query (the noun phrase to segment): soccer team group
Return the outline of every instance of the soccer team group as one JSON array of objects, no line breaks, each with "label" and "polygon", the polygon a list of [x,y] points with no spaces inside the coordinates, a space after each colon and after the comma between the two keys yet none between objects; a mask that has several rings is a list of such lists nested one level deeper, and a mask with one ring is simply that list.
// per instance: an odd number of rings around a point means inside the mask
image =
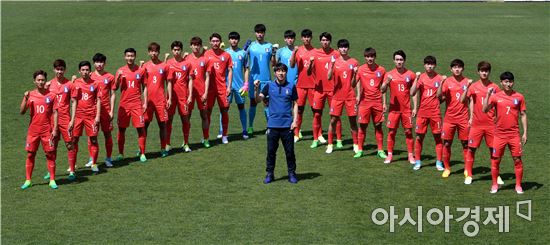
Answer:
[{"label": "soccer team group", "polygon": [[[527,140],[527,119],[524,96],[513,90],[514,76],[509,71],[500,74],[501,88],[490,80],[491,64],[483,60],[476,66],[480,78],[476,81],[463,76],[464,62],[457,58],[450,63],[450,77],[435,72],[436,58],[430,55],[424,58],[425,73],[413,72],[405,67],[406,55],[401,49],[393,53],[394,68],[388,71],[376,62],[377,53],[373,47],[364,50],[365,65],[348,55],[350,43],[345,39],[338,40],[336,49],[331,48],[332,35],[324,31],[319,37],[320,49],[312,46],[312,30],[304,29],[301,33],[302,46],[294,46],[296,34],[290,30],[284,33],[285,47],[279,48],[264,40],[266,28],[262,23],[254,27],[256,42],[248,41],[239,49],[240,34],[236,32],[228,33],[229,46],[225,51],[221,35],[214,33],[209,38],[210,48],[204,46],[200,37],[190,38],[190,53],[183,53],[183,42],[175,41],[171,44],[172,59],[167,52],[163,61],[159,58],[160,45],[152,41],[148,47],[149,61],[136,63],[136,49],[128,48],[124,51],[125,65],[118,69],[114,75],[105,71],[106,56],[100,53],[93,55],[93,63],[84,60],[78,64],[79,77],[65,78],[66,63],[59,59],[53,62],[55,77],[48,81],[46,72],[40,69],[33,74],[35,90],[25,92],[20,109],[22,115],[29,109],[31,118],[26,141],[26,182],[20,187],[27,190],[32,184],[31,179],[37,150],[41,142],[47,159],[49,186],[56,189],[55,175],[57,142],[62,138],[68,151],[68,180],[74,180],[79,138],[85,129],[88,139],[89,161],[85,166],[98,173],[97,161],[99,149],[97,136],[100,129],[105,137],[106,156],[105,167],[112,167],[112,162],[124,159],[125,132],[131,123],[137,129],[140,161],[146,162],[145,147],[148,127],[154,116],[159,126],[161,156],[166,157],[171,149],[172,120],[177,111],[182,122],[183,151],[189,152],[190,117],[195,104],[200,114],[204,148],[209,148],[209,130],[213,108],[217,100],[221,119],[218,137],[224,145],[228,143],[229,104],[235,99],[242,127],[242,136],[245,140],[252,134],[257,104],[254,96],[255,80],[263,87],[271,80],[271,67],[280,62],[288,66],[287,81],[296,85],[298,110],[294,132],[294,143],[302,139],[301,128],[303,112],[308,101],[313,113],[313,140],[311,149],[327,143],[326,153],[332,153],[335,148],[343,148],[341,115],[345,107],[350,125],[355,159],[362,157],[367,125],[372,121],[378,150],[377,155],[387,164],[392,163],[395,138],[400,122],[404,129],[409,161],[417,171],[422,167],[421,157],[423,141],[429,124],[435,142],[436,167],[446,179],[451,173],[451,146],[456,132],[463,148],[465,184],[471,184],[475,154],[484,138],[491,157],[492,193],[496,193],[502,182],[499,176],[499,165],[506,146],[510,148],[515,167],[516,193],[523,193],[521,182],[523,173],[522,146]],[[117,116],[119,156],[111,160],[113,144],[111,133],[116,98],[115,93],[120,88],[120,95]],[[322,114],[326,103],[330,106],[330,122],[328,128],[328,140],[324,139],[322,131]],[[387,155],[383,148],[383,136],[382,124],[385,120],[388,129]],[[440,103],[446,103],[446,110],[442,119],[440,111]],[[245,104],[247,94],[251,103],[247,115]],[[523,133],[521,137],[518,120],[522,123]],[[413,138],[413,118],[416,126]],[[269,112],[265,105],[266,120]],[[386,96],[390,92],[388,106]]]}]

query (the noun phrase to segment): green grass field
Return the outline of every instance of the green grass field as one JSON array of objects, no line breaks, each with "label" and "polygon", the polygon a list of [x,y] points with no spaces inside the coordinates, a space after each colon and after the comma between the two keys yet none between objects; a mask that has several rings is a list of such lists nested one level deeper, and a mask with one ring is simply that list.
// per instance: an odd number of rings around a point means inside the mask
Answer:
[{"label": "green grass field", "polygon": [[[544,244],[548,242],[549,191],[548,136],[550,41],[550,4],[455,3],[271,3],[267,4],[223,3],[74,3],[11,3],[2,2],[1,69],[2,130],[1,145],[1,241],[5,244],[117,244],[121,243],[254,244],[389,244],[463,243],[496,244]],[[33,88],[31,73],[37,69],[45,69],[53,76],[51,64],[56,57],[68,61],[68,75],[76,73],[78,61],[90,59],[95,52],[102,52],[108,56],[107,70],[113,72],[124,63],[122,52],[126,47],[136,47],[139,59],[145,59],[148,42],[158,41],[165,53],[173,39],[187,43],[191,36],[198,35],[205,39],[213,32],[219,32],[225,38],[229,31],[240,31],[242,39],[253,38],[253,25],[263,22],[267,27],[266,41],[283,44],[283,31],[292,29],[299,33],[304,28],[313,29],[315,38],[322,31],[332,32],[334,44],[340,38],[350,39],[352,56],[363,62],[362,50],[369,46],[377,47],[380,64],[392,68],[391,53],[400,48],[407,52],[408,67],[415,71],[422,70],[422,58],[430,53],[438,58],[441,72],[448,74],[448,63],[458,56],[466,62],[466,76],[476,78],[475,65],[485,59],[492,62],[494,81],[503,70],[511,70],[516,76],[516,89],[526,96],[529,119],[529,140],[524,151],[524,196],[513,192],[514,180],[513,165],[508,152],[500,166],[506,184],[498,194],[490,195],[490,166],[486,150],[482,148],[477,153],[474,183],[468,187],[463,184],[463,167],[459,144],[454,143],[453,172],[449,179],[442,179],[434,166],[433,139],[428,135],[424,147],[425,168],[414,172],[406,161],[406,151],[402,129],[397,136],[397,162],[386,166],[374,154],[374,135],[370,126],[366,141],[369,155],[360,159],[352,158],[351,141],[346,120],[344,126],[346,150],[327,155],[324,146],[311,151],[311,112],[307,109],[304,119],[305,140],[296,144],[299,183],[293,186],[286,181],[286,168],[281,148],[275,175],[279,180],[269,185],[262,184],[265,168],[266,141],[262,131],[266,123],[259,108],[256,125],[257,135],[248,141],[241,140],[237,111],[234,104],[230,112],[231,144],[223,145],[216,140],[213,147],[205,150],[199,147],[200,121],[196,112],[192,119],[192,154],[183,154],[180,150],[166,158],[159,158],[157,126],[153,123],[148,138],[148,163],[142,164],[135,157],[125,161],[96,175],[82,167],[87,160],[85,140],[81,139],[78,163],[78,182],[67,182],[66,148],[59,146],[57,168],[59,189],[53,192],[41,178],[46,171],[45,156],[39,152],[33,178],[34,186],[24,192],[18,188],[24,181],[25,157],[24,144],[29,117],[18,115],[18,107],[24,91]],[[482,211],[479,233],[474,239],[463,235],[463,222],[450,221],[450,232],[445,234],[443,224],[432,226],[424,218],[422,234],[411,224],[397,225],[394,233],[389,233],[389,225],[377,226],[371,220],[372,210],[381,207],[387,209],[394,205],[401,221],[405,208],[411,208],[415,218],[417,206],[422,205],[424,217],[430,208],[449,206],[456,219],[460,214],[455,209],[461,207],[510,205],[510,233],[498,233],[498,225],[481,225],[487,215]],[[515,203],[523,200],[532,200],[532,222],[515,216]],[[126,143],[127,155],[137,148],[136,131],[129,129]],[[180,121],[174,120],[173,146],[181,143]],[[102,136],[100,136],[100,161],[105,157]],[[211,131],[214,136],[219,123],[214,118]],[[329,121],[325,115],[324,130]]]}]

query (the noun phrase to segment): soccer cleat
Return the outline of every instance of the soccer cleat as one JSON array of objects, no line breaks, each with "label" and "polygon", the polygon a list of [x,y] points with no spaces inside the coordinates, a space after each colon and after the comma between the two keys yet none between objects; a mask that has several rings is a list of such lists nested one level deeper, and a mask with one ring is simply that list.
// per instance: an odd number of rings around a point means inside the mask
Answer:
[{"label": "soccer cleat", "polygon": [[298,142],[300,140],[299,136],[294,136],[294,143]]},{"label": "soccer cleat", "polygon": [[500,176],[498,176],[497,180],[497,184],[500,185],[504,185],[504,181],[502,180]]},{"label": "soccer cleat", "polygon": [[43,177],[44,180],[49,180],[50,178],[50,174],[48,171]]},{"label": "soccer cleat", "polygon": [[328,154],[332,153],[333,151],[333,144],[329,144],[329,146],[328,144],[325,152]]},{"label": "soccer cleat", "polygon": [[223,137],[223,136],[221,133],[216,136],[218,140],[219,139]]},{"label": "soccer cleat", "polygon": [[264,184],[268,184],[272,182],[273,181],[275,177],[274,177],[273,173],[268,173],[264,179]]},{"label": "soccer cleat", "polygon": [[324,135],[320,135],[318,138],[318,141],[322,144],[323,144],[327,143],[326,139],[322,136]]},{"label": "soccer cleat", "polygon": [[445,169],[442,162],[438,160],[436,162],[436,169],[439,171],[443,171]]},{"label": "soccer cleat", "polygon": [[473,178],[469,176],[467,176],[464,181],[464,184],[469,185],[473,182]]},{"label": "soccer cleat", "polygon": [[464,176],[465,178],[469,176],[468,171],[466,170],[464,170]]},{"label": "soccer cleat", "polygon": [[445,169],[442,174],[443,179],[444,178],[448,178],[451,173],[451,170],[449,169]]},{"label": "soccer cleat", "polygon": [[317,140],[313,140],[312,145],[311,143],[310,148],[312,148],[313,149],[318,147],[319,143],[319,141]]},{"label": "soccer cleat", "polygon": [[74,172],[70,172],[72,173],[69,173],[68,180],[70,181],[74,181],[76,178],[76,176]]},{"label": "soccer cleat", "polygon": [[144,155],[146,154],[141,154],[140,159],[141,162],[146,162],[147,160],[146,156]]},{"label": "soccer cleat", "polygon": [[112,161],[110,157],[106,157],[108,158],[105,158],[105,166],[108,167],[113,167]]},{"label": "soccer cleat", "polygon": [[357,158],[359,158],[363,156],[363,151],[362,150],[358,150],[357,153],[352,157]]},{"label": "soccer cleat", "polygon": [[249,139],[248,132],[245,130],[243,130],[242,135],[243,139],[245,140]]},{"label": "soccer cleat", "polygon": [[31,180],[26,180],[23,185],[22,184],[20,188],[23,190],[24,190],[32,186]]},{"label": "soccer cleat", "polygon": [[297,177],[295,173],[289,173],[288,181],[293,184],[296,184],[298,181]]},{"label": "soccer cleat", "polygon": [[[89,160],[85,165],[85,167],[91,167],[93,163],[93,160],[91,156],[89,159]],[[69,170],[70,172],[70,169]]]},{"label": "soccer cleat", "polygon": [[301,131],[300,129],[298,137],[301,139],[303,138],[303,136]]},{"label": "soccer cleat", "polygon": [[58,187],[55,180],[50,180],[49,185],[49,187],[53,189],[57,189]]},{"label": "soccer cleat", "polygon": [[388,154],[384,161],[384,164],[388,164],[392,162],[392,158],[393,158],[392,154]]},{"label": "soccer cleat", "polygon": [[377,155],[379,158],[386,159],[387,157],[387,156],[383,150],[378,150]]},{"label": "soccer cleat", "polygon": [[228,144],[229,143],[228,138],[228,136],[222,136],[222,144]]},{"label": "soccer cleat", "polygon": [[421,167],[421,162],[420,160],[416,160],[414,167],[413,165],[413,170],[419,170]]},{"label": "soccer cleat", "polygon": [[171,149],[171,145],[167,144],[165,147],[165,151],[169,152]]},{"label": "soccer cleat", "polygon": [[416,161],[414,157],[413,153],[408,153],[408,160],[410,164],[416,164]]},{"label": "soccer cleat", "polygon": [[125,158],[124,157],[122,154],[119,154],[115,159],[114,161],[120,161]]},{"label": "soccer cleat", "polygon": [[336,148],[340,149],[344,147],[342,141],[343,140],[337,140],[336,147]]},{"label": "soccer cleat", "polygon": [[99,173],[99,169],[97,164],[93,164],[91,167],[92,172],[95,174]]},{"label": "soccer cleat", "polygon": [[183,147],[184,152],[186,152],[187,153],[192,151],[190,147],[188,146],[190,145],[185,144]]},{"label": "soccer cleat", "polygon": [[136,156],[138,156],[138,157],[141,155],[141,151],[138,149],[136,152]]},{"label": "soccer cleat", "polygon": [[210,145],[208,140],[203,140],[203,142],[202,142],[205,148],[210,148]]},{"label": "soccer cleat", "polygon": [[358,146],[357,144],[353,144],[353,149],[354,153],[357,153],[359,151]]},{"label": "soccer cleat", "polygon": [[254,129],[253,131],[253,127],[248,127],[247,130],[247,132],[249,136],[252,135],[253,135]]},{"label": "soccer cleat", "polygon": [[493,185],[491,188],[490,193],[493,194],[498,192],[498,185]]},{"label": "soccer cleat", "polygon": [[515,189],[517,194],[523,194],[524,193],[522,188],[519,184],[519,186],[516,186]]},{"label": "soccer cleat", "polygon": [[162,151],[159,153],[161,153],[161,157],[163,158],[168,156],[169,155],[168,151],[164,150],[160,150]]}]

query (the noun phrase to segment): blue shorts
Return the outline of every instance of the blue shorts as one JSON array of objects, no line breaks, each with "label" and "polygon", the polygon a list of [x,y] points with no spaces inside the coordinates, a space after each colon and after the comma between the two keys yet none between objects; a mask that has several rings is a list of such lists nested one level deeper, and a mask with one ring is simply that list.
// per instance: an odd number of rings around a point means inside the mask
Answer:
[{"label": "blue shorts", "polygon": [[[254,90],[254,81],[250,81],[252,82],[249,82],[249,98],[251,99],[255,99]],[[261,94],[261,92],[266,85],[270,81],[260,81],[259,91]]]},{"label": "blue shorts", "polygon": [[232,88],[228,98],[229,104],[231,104],[233,100],[234,97],[235,99],[236,104],[243,104],[245,103],[245,99],[244,97],[240,95],[239,91]]}]

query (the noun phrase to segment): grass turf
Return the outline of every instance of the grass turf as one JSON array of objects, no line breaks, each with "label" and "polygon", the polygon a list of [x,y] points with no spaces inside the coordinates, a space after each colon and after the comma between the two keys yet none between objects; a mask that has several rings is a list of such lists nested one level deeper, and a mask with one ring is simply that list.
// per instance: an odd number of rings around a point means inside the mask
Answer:
[{"label": "grass turf", "polygon": [[[195,244],[244,243],[325,243],[339,244],[378,243],[433,243],[444,240],[449,243],[543,243],[547,240],[548,194],[548,101],[549,33],[548,4],[450,3],[284,3],[255,4],[233,3],[12,3],[2,2],[2,143],[1,147],[2,159],[2,242],[8,244],[31,243],[187,243]],[[497,195],[490,195],[490,170],[487,151],[483,148],[478,151],[473,186],[463,186],[463,167],[459,144],[455,142],[453,150],[453,174],[444,181],[434,167],[433,141],[429,135],[424,146],[425,168],[414,172],[406,161],[406,152],[396,150],[398,161],[388,166],[374,155],[374,136],[371,127],[366,139],[369,156],[353,160],[350,140],[346,140],[346,150],[326,155],[323,148],[309,149],[311,111],[306,110],[304,121],[305,140],[296,144],[299,184],[288,184],[283,153],[280,149],[276,175],[279,180],[269,185],[261,184],[265,166],[265,138],[262,134],[265,123],[260,106],[257,115],[256,136],[246,142],[239,139],[240,128],[235,105],[231,110],[230,130],[232,142],[225,146],[214,140],[214,147],[206,150],[199,147],[200,123],[196,111],[192,119],[193,153],[183,154],[180,150],[166,158],[159,158],[156,125],[151,125],[147,144],[149,161],[143,165],[134,157],[96,175],[81,167],[87,162],[85,139],[81,140],[78,162],[78,181],[70,184],[66,179],[66,148],[58,147],[58,190],[52,191],[40,177],[46,170],[43,153],[38,154],[33,187],[22,192],[19,187],[24,181],[24,145],[28,115],[20,116],[17,110],[24,91],[32,89],[31,74],[35,69],[46,69],[52,78],[51,63],[55,58],[64,58],[68,64],[68,76],[75,74],[79,60],[89,60],[96,51],[108,56],[107,70],[113,72],[123,64],[122,51],[129,46],[138,49],[138,59],[146,59],[146,46],[151,41],[158,41],[165,53],[173,40],[182,40],[185,44],[194,34],[206,39],[213,32],[220,32],[224,38],[229,31],[239,31],[243,40],[253,37],[253,26],[257,23],[267,24],[267,41],[283,44],[282,33],[287,29],[300,30],[307,27],[314,31],[314,43],[318,48],[317,35],[323,31],[333,32],[333,44],[342,37],[351,41],[351,55],[362,62],[362,49],[369,46],[377,47],[379,63],[391,70],[391,53],[398,48],[407,51],[408,67],[415,71],[422,70],[422,57],[435,54],[439,61],[439,71],[446,73],[449,61],[458,56],[466,62],[466,76],[475,78],[475,63],[485,59],[493,63],[493,81],[503,70],[512,70],[516,76],[516,89],[526,96],[529,119],[529,142],[525,148],[525,195],[519,196],[513,190],[513,169],[510,157],[506,155],[501,166],[506,185]],[[480,225],[480,233],[474,238],[467,238],[462,231],[463,222],[451,221],[450,232],[445,234],[443,225],[431,226],[424,217],[423,233],[418,233],[413,225],[396,226],[396,232],[390,234],[388,224],[379,227],[371,222],[371,212],[378,207],[387,208],[394,204],[400,221],[405,207],[413,208],[413,218],[418,205],[424,205],[424,216],[428,208],[450,206],[456,217],[456,207],[511,205],[510,233],[499,233],[497,225]],[[514,215],[517,200],[533,200],[533,219],[530,223]],[[126,146],[127,157],[137,148],[136,132],[129,129]],[[172,146],[181,143],[180,122],[175,118]],[[400,130],[395,149],[405,150],[404,136]],[[350,139],[347,123],[344,119],[344,138]],[[218,126],[215,115],[211,131],[214,136]],[[103,139],[100,135],[101,160],[104,156]],[[324,117],[325,130],[329,119]]]}]

